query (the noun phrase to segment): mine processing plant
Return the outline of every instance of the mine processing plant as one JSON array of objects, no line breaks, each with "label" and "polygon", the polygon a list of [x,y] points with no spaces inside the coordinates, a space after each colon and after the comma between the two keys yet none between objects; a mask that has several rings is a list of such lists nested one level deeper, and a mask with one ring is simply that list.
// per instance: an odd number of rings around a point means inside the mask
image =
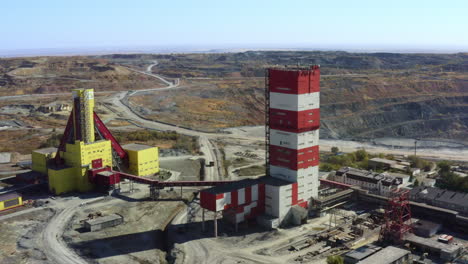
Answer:
[{"label": "mine processing plant", "polygon": [[157,194],[160,188],[178,186],[210,186],[227,183],[225,182],[185,182],[163,182],[145,177],[159,172],[158,148],[139,144],[130,144],[121,146],[94,111],[94,89],[75,89],[73,93],[73,109],[70,115],[58,148],[50,148],[35,150],[32,154],[32,169],[48,176],[48,182],[50,191],[57,195],[74,191],[85,192],[98,188],[106,190],[118,189],[121,178],[149,185],[152,196]]},{"label": "mine processing plant", "polygon": [[318,175],[319,155],[319,138],[320,116],[319,102],[320,82],[320,66],[313,66],[309,68],[288,67],[268,69],[266,73],[266,162],[267,172],[266,176],[254,180],[250,179],[240,181],[230,184],[206,189],[201,192],[201,207],[216,213],[221,212],[224,218],[236,225],[246,220],[256,218],[259,223],[270,228],[274,228],[287,222],[299,224],[306,219],[311,199],[318,197],[319,179]]},{"label": "mine processing plant", "polygon": [[144,177],[159,172],[158,148],[139,144],[120,145],[94,111],[94,98],[92,89],[78,89],[73,91],[74,105],[58,149],[54,148],[41,149],[33,152],[33,170],[48,175],[49,188],[55,195],[75,191],[85,192],[97,188],[108,190],[118,189],[121,178],[149,185],[151,197],[156,197],[159,190],[165,187],[182,186],[215,186],[201,191],[200,204],[203,209],[203,215],[206,210],[222,214],[225,219],[235,224],[254,218],[263,225],[272,228],[288,223],[299,224],[306,221],[312,198],[317,198],[319,185],[318,169],[319,161],[319,138],[320,116],[319,102],[320,82],[320,69],[318,65],[305,68],[293,67],[270,68],[266,72],[266,176],[256,179],[250,179],[233,182],[223,181],[164,182]]}]

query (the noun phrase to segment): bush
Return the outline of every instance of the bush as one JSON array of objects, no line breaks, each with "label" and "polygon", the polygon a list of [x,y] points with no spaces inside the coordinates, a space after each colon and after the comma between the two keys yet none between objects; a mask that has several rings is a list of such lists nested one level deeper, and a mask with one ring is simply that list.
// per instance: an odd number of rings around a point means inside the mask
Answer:
[{"label": "bush", "polygon": [[328,264],[344,264],[344,260],[343,257],[337,255],[335,256],[328,256],[326,262]]},{"label": "bush", "polygon": [[337,147],[333,147],[332,146],[331,151],[333,154],[337,154],[339,152],[339,148]]},{"label": "bush", "polygon": [[356,157],[357,161],[361,161],[368,160],[369,158],[369,154],[364,150],[359,150],[355,152]]},{"label": "bush", "polygon": [[431,163],[428,161],[422,159],[416,156],[412,155],[413,156],[409,156],[408,158],[411,164],[411,167],[414,168],[419,168],[425,170],[425,169],[429,169],[429,171],[431,167]]},{"label": "bush", "polygon": [[38,147],[40,148],[57,147],[59,146],[62,135],[60,134],[56,134],[54,133],[44,142]]}]

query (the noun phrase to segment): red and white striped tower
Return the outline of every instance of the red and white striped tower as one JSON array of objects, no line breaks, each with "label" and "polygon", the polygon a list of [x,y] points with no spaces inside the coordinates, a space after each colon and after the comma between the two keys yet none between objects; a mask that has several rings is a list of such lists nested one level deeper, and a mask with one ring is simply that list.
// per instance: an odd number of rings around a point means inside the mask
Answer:
[{"label": "red and white striped tower", "polygon": [[267,161],[268,174],[273,177],[289,184],[266,185],[266,212],[279,218],[280,222],[287,216],[291,207],[295,205],[307,208],[311,197],[317,197],[319,184],[318,172],[319,158],[319,132],[320,122],[319,95],[320,71],[319,66],[313,66],[309,68],[268,68],[267,89]]}]

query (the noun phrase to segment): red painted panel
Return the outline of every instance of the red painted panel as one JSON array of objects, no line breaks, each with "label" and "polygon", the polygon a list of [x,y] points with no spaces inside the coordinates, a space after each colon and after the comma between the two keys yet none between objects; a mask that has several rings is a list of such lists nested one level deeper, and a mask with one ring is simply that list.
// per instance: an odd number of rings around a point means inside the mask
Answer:
[{"label": "red painted panel", "polygon": [[317,109],[313,109],[296,112],[297,111],[291,111],[279,109],[269,109],[270,128],[275,129],[281,130],[289,132],[294,132],[298,133],[318,129],[320,126],[320,108],[315,108]]},{"label": "red painted panel", "polygon": [[95,159],[97,160],[93,160],[92,163],[92,168],[101,168],[102,166],[102,159]]},{"label": "red painted panel", "polygon": [[318,66],[314,66],[309,70],[295,70],[269,69],[269,91],[274,92],[292,94],[301,94],[315,92],[320,92],[320,70]]},{"label": "red painted panel", "polygon": [[203,190],[200,194],[200,205],[201,207],[211,211],[216,211],[216,199],[215,195],[207,192],[203,192]]},{"label": "red painted panel", "polygon": [[292,198],[291,205],[296,205],[298,202],[298,183],[294,183],[293,185],[292,183]]},{"label": "red painted panel", "polygon": [[271,145],[269,147],[270,164],[276,166],[284,167],[292,170],[296,170],[306,168],[313,166],[317,166],[319,163],[319,146],[314,146],[307,148],[297,150]]},{"label": "red painted panel", "polygon": [[237,207],[238,205],[238,194],[237,190],[235,190],[231,192],[231,203],[232,207]]},{"label": "red painted panel", "polygon": [[265,201],[265,184],[261,183],[263,184],[258,184],[258,204],[262,206],[263,207],[264,207]]},{"label": "red painted panel", "polygon": [[220,193],[222,194],[216,194],[216,200],[218,200],[224,198],[224,193]]},{"label": "red painted panel", "polygon": [[353,186],[351,185],[342,183],[334,181],[324,179],[320,179],[320,184],[323,185],[329,186],[336,187],[344,189],[347,189]]},{"label": "red painted panel", "polygon": [[252,193],[251,186],[249,186],[245,188],[245,203],[248,204],[252,201]]},{"label": "red painted panel", "polygon": [[109,167],[102,168],[101,166],[101,168],[93,169],[88,170],[88,178],[90,182],[95,183],[97,182],[96,177],[99,172],[105,171],[109,171],[112,169]]},{"label": "red painted panel", "polygon": [[308,208],[308,202],[307,201],[303,201],[305,202],[298,203],[298,205],[306,209]]},{"label": "red painted panel", "polygon": [[114,173],[113,176],[114,182],[113,180],[114,183],[112,184],[116,184],[120,182],[121,180],[120,179],[120,175],[118,173]]}]

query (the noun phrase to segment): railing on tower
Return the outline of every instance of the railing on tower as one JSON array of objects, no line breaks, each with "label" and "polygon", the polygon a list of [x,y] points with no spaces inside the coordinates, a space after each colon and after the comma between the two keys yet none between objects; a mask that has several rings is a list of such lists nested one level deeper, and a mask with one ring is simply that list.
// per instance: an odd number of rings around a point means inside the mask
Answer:
[{"label": "railing on tower", "polygon": [[270,134],[269,114],[270,108],[270,99],[269,78],[269,71],[268,67],[265,71],[265,158],[266,176],[269,176],[270,172],[269,167],[269,158],[270,160],[269,154]]}]

